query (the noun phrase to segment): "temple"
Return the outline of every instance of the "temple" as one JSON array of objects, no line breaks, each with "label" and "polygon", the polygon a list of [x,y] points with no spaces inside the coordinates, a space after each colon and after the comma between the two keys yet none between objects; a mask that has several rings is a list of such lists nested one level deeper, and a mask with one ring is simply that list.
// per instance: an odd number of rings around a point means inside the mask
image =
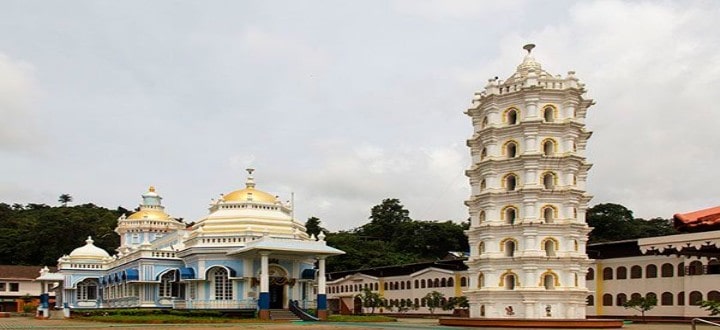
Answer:
[{"label": "temple", "polygon": [[322,233],[317,237],[307,235],[304,225],[292,218],[292,205],[280,201],[278,197],[257,189],[252,174],[254,170],[250,169],[245,188],[222,195],[211,202],[208,215],[189,225],[169,216],[161,203],[162,198],[152,186],[142,197],[142,203],[134,214],[119,217],[116,231],[120,236],[120,246],[114,256],[94,245],[91,237],[87,237],[86,244],[61,257],[58,261],[58,270],[54,273],[44,269],[38,279],[50,283],[59,283],[56,306],[62,306],[68,314],[71,309],[148,307],[155,308],[241,310],[258,311],[260,318],[269,319],[271,310],[288,310],[293,305],[302,309],[316,309],[318,318],[326,317],[327,304],[325,288],[325,258],[345,253],[327,245]]}]

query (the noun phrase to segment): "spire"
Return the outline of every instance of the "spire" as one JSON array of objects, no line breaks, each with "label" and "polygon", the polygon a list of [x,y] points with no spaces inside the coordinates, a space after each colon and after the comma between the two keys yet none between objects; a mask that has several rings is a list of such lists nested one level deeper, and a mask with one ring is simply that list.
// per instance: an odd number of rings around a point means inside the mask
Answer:
[{"label": "spire", "polygon": [[88,236],[88,238],[86,240],[86,244],[88,245],[92,245],[94,242],[91,237],[92,236]]},{"label": "spire", "polygon": [[527,54],[524,59],[522,63],[517,67],[517,71],[526,74],[531,71],[537,72],[541,71],[541,67],[540,63],[536,62],[532,54],[532,50],[537,46],[534,44],[527,44],[523,46],[523,49],[527,51]]},{"label": "spire", "polygon": [[253,173],[255,169],[251,168],[247,168],[246,171],[248,172],[248,176],[246,182],[246,187],[249,188],[254,188],[255,186],[254,177],[253,179],[252,173]]}]

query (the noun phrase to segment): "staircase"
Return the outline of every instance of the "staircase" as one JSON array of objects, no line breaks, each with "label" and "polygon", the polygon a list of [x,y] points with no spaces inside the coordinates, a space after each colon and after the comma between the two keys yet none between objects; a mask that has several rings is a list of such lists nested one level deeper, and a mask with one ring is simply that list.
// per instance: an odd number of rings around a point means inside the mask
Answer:
[{"label": "staircase", "polygon": [[278,320],[285,321],[299,321],[300,319],[294,314],[290,311],[289,310],[285,310],[279,309],[281,310],[270,310],[270,319],[278,321]]}]

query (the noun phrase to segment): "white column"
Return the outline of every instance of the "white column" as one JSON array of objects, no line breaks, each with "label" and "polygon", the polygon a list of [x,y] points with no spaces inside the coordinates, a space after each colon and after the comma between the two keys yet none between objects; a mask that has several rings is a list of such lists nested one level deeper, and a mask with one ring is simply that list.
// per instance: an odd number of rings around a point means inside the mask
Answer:
[{"label": "white column", "polygon": [[269,292],[269,259],[268,257],[270,253],[268,252],[261,252],[261,279],[260,283],[261,287],[260,288],[261,292]]},{"label": "white column", "polygon": [[326,294],[326,285],[325,264],[325,256],[320,256],[322,257],[318,257],[318,294]]}]

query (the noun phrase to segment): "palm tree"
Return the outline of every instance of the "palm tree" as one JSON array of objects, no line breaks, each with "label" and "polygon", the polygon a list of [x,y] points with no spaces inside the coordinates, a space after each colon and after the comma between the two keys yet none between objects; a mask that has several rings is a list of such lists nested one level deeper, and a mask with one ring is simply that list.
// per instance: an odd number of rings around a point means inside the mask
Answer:
[{"label": "palm tree", "polygon": [[71,195],[69,194],[64,194],[60,195],[58,200],[61,204],[62,202],[62,206],[67,206],[67,203],[72,202],[73,199]]}]

